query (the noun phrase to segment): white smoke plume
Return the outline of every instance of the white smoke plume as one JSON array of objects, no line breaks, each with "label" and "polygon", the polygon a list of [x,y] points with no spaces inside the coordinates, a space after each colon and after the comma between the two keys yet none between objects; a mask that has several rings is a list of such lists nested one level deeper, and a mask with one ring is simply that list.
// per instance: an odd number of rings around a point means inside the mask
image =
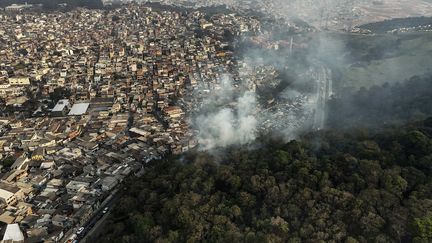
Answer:
[{"label": "white smoke plume", "polygon": [[212,95],[211,95],[203,102],[203,106],[209,111],[199,115],[194,119],[194,124],[198,131],[198,141],[201,149],[206,150],[218,147],[223,147],[235,144],[246,144],[256,138],[256,134],[258,121],[254,113],[257,107],[255,92],[247,91],[241,92],[237,98],[235,92],[233,92],[234,88],[232,81],[227,75],[222,75],[220,89]]},{"label": "white smoke plume", "polygon": [[[241,81],[236,83],[229,75],[222,75],[216,86],[209,89],[207,86],[201,88],[208,91],[207,95],[199,103],[200,108],[193,113],[190,120],[201,150],[206,150],[233,145],[244,145],[254,142],[259,134],[267,134],[288,141],[295,138],[304,131],[310,129],[322,129],[324,125],[325,102],[331,94],[331,72],[323,71],[328,69],[323,67],[339,66],[341,61],[336,58],[344,55],[344,44],[329,37],[325,34],[314,33],[315,41],[310,42],[314,45],[304,54],[304,60],[298,60],[289,50],[271,51],[263,51],[261,47],[251,46],[239,62],[238,74]],[[289,80],[285,79],[281,80],[277,75],[266,75],[272,73],[271,69],[283,72],[287,66],[295,75]],[[263,97],[263,90],[273,90],[274,97]],[[277,83],[287,82],[280,90]],[[294,42],[300,43],[299,37],[294,36]],[[198,94],[198,99],[203,97]]]},{"label": "white smoke plume", "polygon": [[[235,83],[226,75],[222,77],[217,88],[204,87],[209,94],[201,103],[201,107],[191,118],[193,128],[197,133],[200,148],[205,150],[237,144],[243,145],[254,141],[259,134],[271,134],[285,140],[295,139],[299,134],[310,129],[318,130],[325,128],[325,120],[332,115],[326,113],[327,101],[333,96],[337,96],[339,91],[345,90],[345,84],[340,82],[341,76],[355,60],[351,55],[357,55],[349,49],[350,37],[344,34],[339,34],[333,30],[348,30],[365,20],[370,21],[366,7],[372,6],[372,10],[376,7],[372,0],[273,0],[271,1],[246,1],[256,6],[256,10],[265,12],[277,18],[298,18],[302,19],[315,28],[308,34],[294,35],[285,41],[291,41],[291,49],[275,46],[275,51],[262,50],[262,46],[252,44],[241,58],[238,73],[242,83]],[[273,68],[282,74],[288,68],[290,76],[280,81],[279,77],[269,80],[268,67]],[[256,43],[256,40],[267,40],[271,43],[271,30],[263,30],[261,37],[249,43]],[[399,0],[388,0],[382,5],[384,9],[394,4]],[[247,77],[253,75],[255,67],[261,67],[264,71],[255,72],[256,79]],[[270,96],[265,92],[266,88],[273,89]],[[365,9],[366,13],[358,14],[359,9]],[[233,3],[239,3],[243,1],[227,1]],[[277,85],[284,81],[288,85]],[[381,18],[380,14],[376,13],[376,18]],[[300,55],[296,55],[296,47],[299,51]],[[294,52],[291,50],[294,41]],[[259,94],[255,93],[257,89]]]}]

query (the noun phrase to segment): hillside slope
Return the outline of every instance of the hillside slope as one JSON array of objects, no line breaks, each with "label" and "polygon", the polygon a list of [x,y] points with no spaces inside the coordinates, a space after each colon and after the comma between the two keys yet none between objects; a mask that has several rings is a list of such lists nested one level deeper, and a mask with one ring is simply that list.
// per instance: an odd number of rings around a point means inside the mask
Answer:
[{"label": "hillside slope", "polygon": [[432,242],[432,118],[417,124],[388,129],[378,135],[371,135],[364,131],[352,132],[348,134],[333,132],[314,133],[286,144],[269,141],[257,149],[230,148],[220,156],[203,153],[192,154],[156,162],[147,169],[143,177],[130,179],[126,184],[128,193],[113,211],[103,235],[97,242],[312,242]]}]

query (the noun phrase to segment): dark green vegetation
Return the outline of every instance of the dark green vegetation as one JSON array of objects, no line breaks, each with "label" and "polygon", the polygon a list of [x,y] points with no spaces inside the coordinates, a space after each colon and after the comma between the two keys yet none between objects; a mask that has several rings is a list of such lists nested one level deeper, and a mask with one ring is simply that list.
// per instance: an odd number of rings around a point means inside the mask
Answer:
[{"label": "dark green vegetation", "polygon": [[43,4],[43,8],[49,10],[53,10],[59,8],[58,4],[61,4],[66,3],[70,8],[77,7],[98,8],[102,8],[103,4],[101,0],[1,0],[0,3],[0,7],[4,7],[8,6],[12,4],[26,4],[24,3],[33,4]]},{"label": "dark green vegetation", "polygon": [[142,178],[132,178],[126,183],[127,193],[114,209],[107,223],[107,227],[98,242],[294,242],[380,242],[432,242],[432,118],[422,122],[401,127],[389,128],[384,132],[372,135],[365,131],[353,131],[348,134],[330,131],[310,134],[297,141],[285,144],[272,141],[262,142],[261,147],[251,150],[237,147],[229,149],[220,157],[205,153],[189,154],[181,158],[158,161],[149,166]]},{"label": "dark green vegetation", "polygon": [[410,18],[398,18],[384,21],[375,23],[371,23],[359,26],[359,28],[366,29],[376,33],[385,33],[389,31],[391,31],[395,29],[405,28],[409,28],[423,26],[427,26],[432,24],[432,17],[412,17]]},{"label": "dark green vegetation", "polygon": [[54,89],[54,92],[50,93],[49,96],[50,100],[53,101],[53,105],[55,105],[58,101],[62,99],[66,99],[70,97],[71,95],[71,91],[62,87],[59,87]]},{"label": "dark green vegetation", "polygon": [[415,75],[424,75],[430,72],[430,64],[432,61],[432,34],[428,32],[427,33],[419,32],[417,33],[400,34],[364,35],[342,34],[333,36],[335,39],[340,41],[342,47],[334,53],[329,53],[325,56],[332,60],[338,57],[342,51],[344,57],[341,61],[334,63],[330,62],[330,66],[334,70],[335,80],[334,86],[336,89],[345,88],[351,88],[358,89],[362,87],[371,87],[375,85],[381,85],[385,83],[396,83],[405,81]]},{"label": "dark green vegetation", "polygon": [[380,127],[387,124],[402,124],[412,120],[422,120],[432,115],[432,75],[422,77],[416,76],[403,83],[389,84],[388,83],[381,86],[374,86],[368,89],[364,88],[354,92],[349,90],[345,90],[329,102],[327,114],[327,126],[334,128],[345,128],[349,129],[353,127]]},{"label": "dark green vegetation", "polygon": [[12,166],[15,161],[15,158],[11,157],[7,157],[5,158],[1,161],[1,165],[4,167],[9,168]]},{"label": "dark green vegetation", "polygon": [[[288,75],[294,77],[308,70],[310,66],[322,64],[331,69],[333,77],[333,91],[337,93],[346,92],[345,90],[357,90],[363,87],[369,88],[376,85],[380,86],[386,83],[393,84],[402,82],[416,75],[421,76],[431,73],[430,63],[432,63],[432,32],[423,32],[392,34],[362,35],[349,33],[313,32],[309,34],[299,35],[293,35],[294,44],[307,43],[307,47],[303,48],[294,46],[294,50],[291,54],[288,47],[280,46],[280,50],[267,50],[257,46],[247,39],[235,46],[235,53],[241,58],[248,58],[259,61],[263,64],[270,64],[278,68],[278,71],[288,66]],[[291,38],[286,38],[287,42]],[[275,36],[271,38],[279,38]]]},{"label": "dark green vegetation", "polygon": [[[429,34],[370,36],[338,35],[334,38],[322,36],[316,46],[325,51],[316,57],[334,70],[337,96],[328,103],[328,113],[327,125],[334,130],[306,134],[299,139],[286,144],[263,137],[259,147],[254,149],[239,147],[228,148],[219,155],[203,153],[191,153],[179,158],[172,158],[152,163],[141,178],[131,178],[126,182],[127,194],[114,209],[98,242],[339,242],[432,242],[432,118],[407,125],[400,125],[412,120],[420,120],[432,115],[432,79],[430,75],[413,77],[403,83],[408,75],[429,73],[428,62],[432,48]],[[344,59],[335,60],[339,54],[345,54]],[[278,77],[290,81],[292,77]]]}]

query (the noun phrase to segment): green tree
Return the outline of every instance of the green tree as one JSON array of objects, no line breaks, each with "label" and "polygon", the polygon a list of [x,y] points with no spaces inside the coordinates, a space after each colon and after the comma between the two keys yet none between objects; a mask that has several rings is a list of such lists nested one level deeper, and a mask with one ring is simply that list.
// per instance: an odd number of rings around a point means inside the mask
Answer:
[{"label": "green tree", "polygon": [[431,242],[432,240],[432,215],[428,215],[422,218],[415,218],[412,227],[412,231],[414,238],[414,242]]}]

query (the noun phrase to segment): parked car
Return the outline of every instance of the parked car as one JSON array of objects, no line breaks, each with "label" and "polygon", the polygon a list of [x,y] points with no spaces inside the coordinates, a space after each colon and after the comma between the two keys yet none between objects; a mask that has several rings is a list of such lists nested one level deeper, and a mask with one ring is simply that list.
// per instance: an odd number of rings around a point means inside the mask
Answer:
[{"label": "parked car", "polygon": [[77,235],[81,234],[84,230],[84,227],[80,227],[77,232]]},{"label": "parked car", "polygon": [[104,214],[106,214],[108,212],[109,208],[110,207],[105,207],[102,212]]}]

